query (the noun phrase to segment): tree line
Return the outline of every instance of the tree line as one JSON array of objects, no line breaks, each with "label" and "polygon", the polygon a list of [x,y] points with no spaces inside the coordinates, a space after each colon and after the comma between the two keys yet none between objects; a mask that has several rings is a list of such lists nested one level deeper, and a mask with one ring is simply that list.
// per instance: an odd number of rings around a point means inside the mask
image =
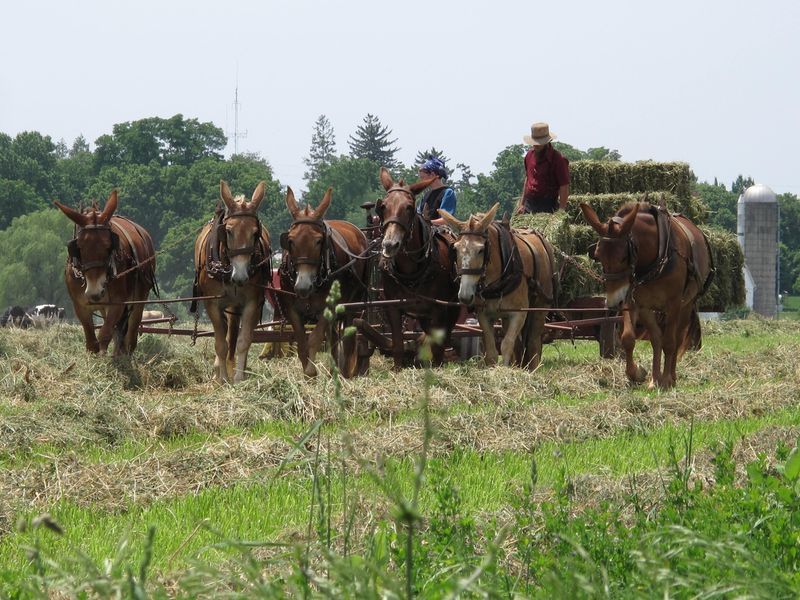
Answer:
[{"label": "tree line", "polygon": [[[72,225],[51,205],[54,198],[75,207],[96,200],[102,203],[114,187],[120,192],[120,213],[133,219],[150,231],[159,252],[157,273],[164,297],[190,295],[193,281],[193,243],[200,226],[211,217],[218,200],[220,178],[229,182],[234,193],[250,194],[260,180],[267,181],[267,193],[260,212],[274,240],[289,227],[290,219],[284,203],[285,185],[277,180],[268,161],[257,154],[239,154],[226,158],[222,155],[228,140],[219,126],[178,115],[166,119],[154,117],[114,125],[111,132],[96,138],[93,150],[86,139],[80,136],[70,145],[33,130],[12,137],[0,132],[0,254],[5,258],[0,268],[0,305],[46,302],[68,305],[62,273],[66,252],[63,244],[72,237]],[[303,197],[316,204],[330,185],[334,190],[334,201],[327,216],[364,224],[363,202],[373,201],[384,193],[378,178],[380,166],[388,166],[396,179],[416,180],[418,165],[430,155],[443,159],[451,170],[450,184],[458,196],[458,216],[463,218],[501,201],[503,210],[510,210],[522,187],[524,146],[517,143],[500,150],[489,173],[474,174],[468,165],[434,146],[417,151],[413,164],[407,165],[397,159],[399,148],[390,128],[370,113],[347,139],[348,153],[337,153],[335,131],[324,114],[313,125],[303,184]],[[781,288],[800,292],[800,205],[796,196],[784,193],[781,197]],[[697,183],[696,190],[710,208],[710,223],[736,231],[736,199],[749,180],[740,176],[728,189],[720,183]],[[555,145],[570,160],[621,160],[620,152],[603,147],[581,150],[557,141]]]}]

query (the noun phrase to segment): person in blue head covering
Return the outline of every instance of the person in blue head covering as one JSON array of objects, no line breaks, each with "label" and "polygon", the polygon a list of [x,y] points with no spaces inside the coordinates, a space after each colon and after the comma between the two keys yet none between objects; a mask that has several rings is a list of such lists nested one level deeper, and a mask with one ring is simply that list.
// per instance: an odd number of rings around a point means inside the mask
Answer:
[{"label": "person in blue head covering", "polygon": [[448,176],[448,172],[443,161],[436,156],[429,156],[419,168],[419,179],[426,179],[434,175],[438,176],[427,189],[417,207],[417,211],[422,214],[427,214],[433,224],[444,225],[444,221],[440,218],[433,218],[437,214],[437,209],[441,209],[451,214],[455,214],[456,206],[456,196],[454,190],[444,183]]}]

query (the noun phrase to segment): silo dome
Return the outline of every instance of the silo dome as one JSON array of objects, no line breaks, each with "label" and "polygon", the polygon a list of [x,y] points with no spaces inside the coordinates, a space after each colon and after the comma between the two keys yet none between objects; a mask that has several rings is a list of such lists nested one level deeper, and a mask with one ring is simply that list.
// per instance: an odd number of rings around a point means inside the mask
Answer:
[{"label": "silo dome", "polygon": [[746,189],[739,201],[745,203],[776,203],[778,202],[776,194],[768,186],[761,184],[755,184]]}]

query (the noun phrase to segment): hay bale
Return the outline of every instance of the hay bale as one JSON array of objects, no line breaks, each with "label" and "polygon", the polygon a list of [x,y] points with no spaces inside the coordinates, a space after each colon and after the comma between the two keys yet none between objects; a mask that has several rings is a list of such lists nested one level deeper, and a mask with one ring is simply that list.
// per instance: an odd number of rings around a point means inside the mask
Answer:
[{"label": "hay bale", "polygon": [[570,216],[564,211],[559,211],[555,213],[543,213],[516,215],[511,218],[511,227],[519,229],[535,229],[542,233],[545,239],[553,245],[555,249],[570,255],[574,250],[574,246],[570,224]]},{"label": "hay bale", "polygon": [[735,234],[719,228],[703,226],[701,229],[708,239],[715,269],[714,278],[705,295],[700,298],[698,306],[700,311],[721,312],[744,305],[745,301],[745,288],[743,272],[744,262],[743,252]]},{"label": "hay bale", "polygon": [[640,193],[647,191],[667,191],[680,198],[689,198],[695,177],[688,164],[680,162],[663,163],[652,161],[641,161],[634,163],[586,160],[570,163],[570,190],[576,194],[595,194]]},{"label": "hay bale", "polygon": [[585,254],[574,254],[565,259],[561,257],[559,269],[559,277],[560,287],[558,297],[558,306],[563,307],[574,299],[602,295],[604,291],[602,284],[595,278],[602,276],[602,268],[598,262],[590,258]]},{"label": "hay bale", "polygon": [[567,209],[573,223],[580,224],[586,223],[579,206],[581,202],[589,204],[595,211],[602,222],[606,221],[610,218],[626,203],[646,200],[655,206],[664,204],[670,212],[683,214],[696,224],[704,223],[708,212],[706,206],[698,196],[681,197],[668,192],[651,192],[646,195],[630,193],[596,194],[581,194],[571,195]]},{"label": "hay bale", "polygon": [[598,241],[598,235],[592,227],[588,225],[576,224],[569,225],[573,241],[573,252],[576,254],[586,254],[588,251],[590,246]]}]

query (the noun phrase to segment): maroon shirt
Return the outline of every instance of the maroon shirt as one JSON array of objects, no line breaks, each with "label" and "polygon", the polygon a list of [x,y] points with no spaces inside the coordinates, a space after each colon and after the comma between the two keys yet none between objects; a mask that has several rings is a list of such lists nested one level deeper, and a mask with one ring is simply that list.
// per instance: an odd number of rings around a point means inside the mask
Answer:
[{"label": "maroon shirt", "polygon": [[524,158],[526,178],[524,197],[526,201],[531,202],[558,199],[558,192],[560,187],[569,184],[569,161],[549,144],[541,155],[537,155],[532,147]]}]

